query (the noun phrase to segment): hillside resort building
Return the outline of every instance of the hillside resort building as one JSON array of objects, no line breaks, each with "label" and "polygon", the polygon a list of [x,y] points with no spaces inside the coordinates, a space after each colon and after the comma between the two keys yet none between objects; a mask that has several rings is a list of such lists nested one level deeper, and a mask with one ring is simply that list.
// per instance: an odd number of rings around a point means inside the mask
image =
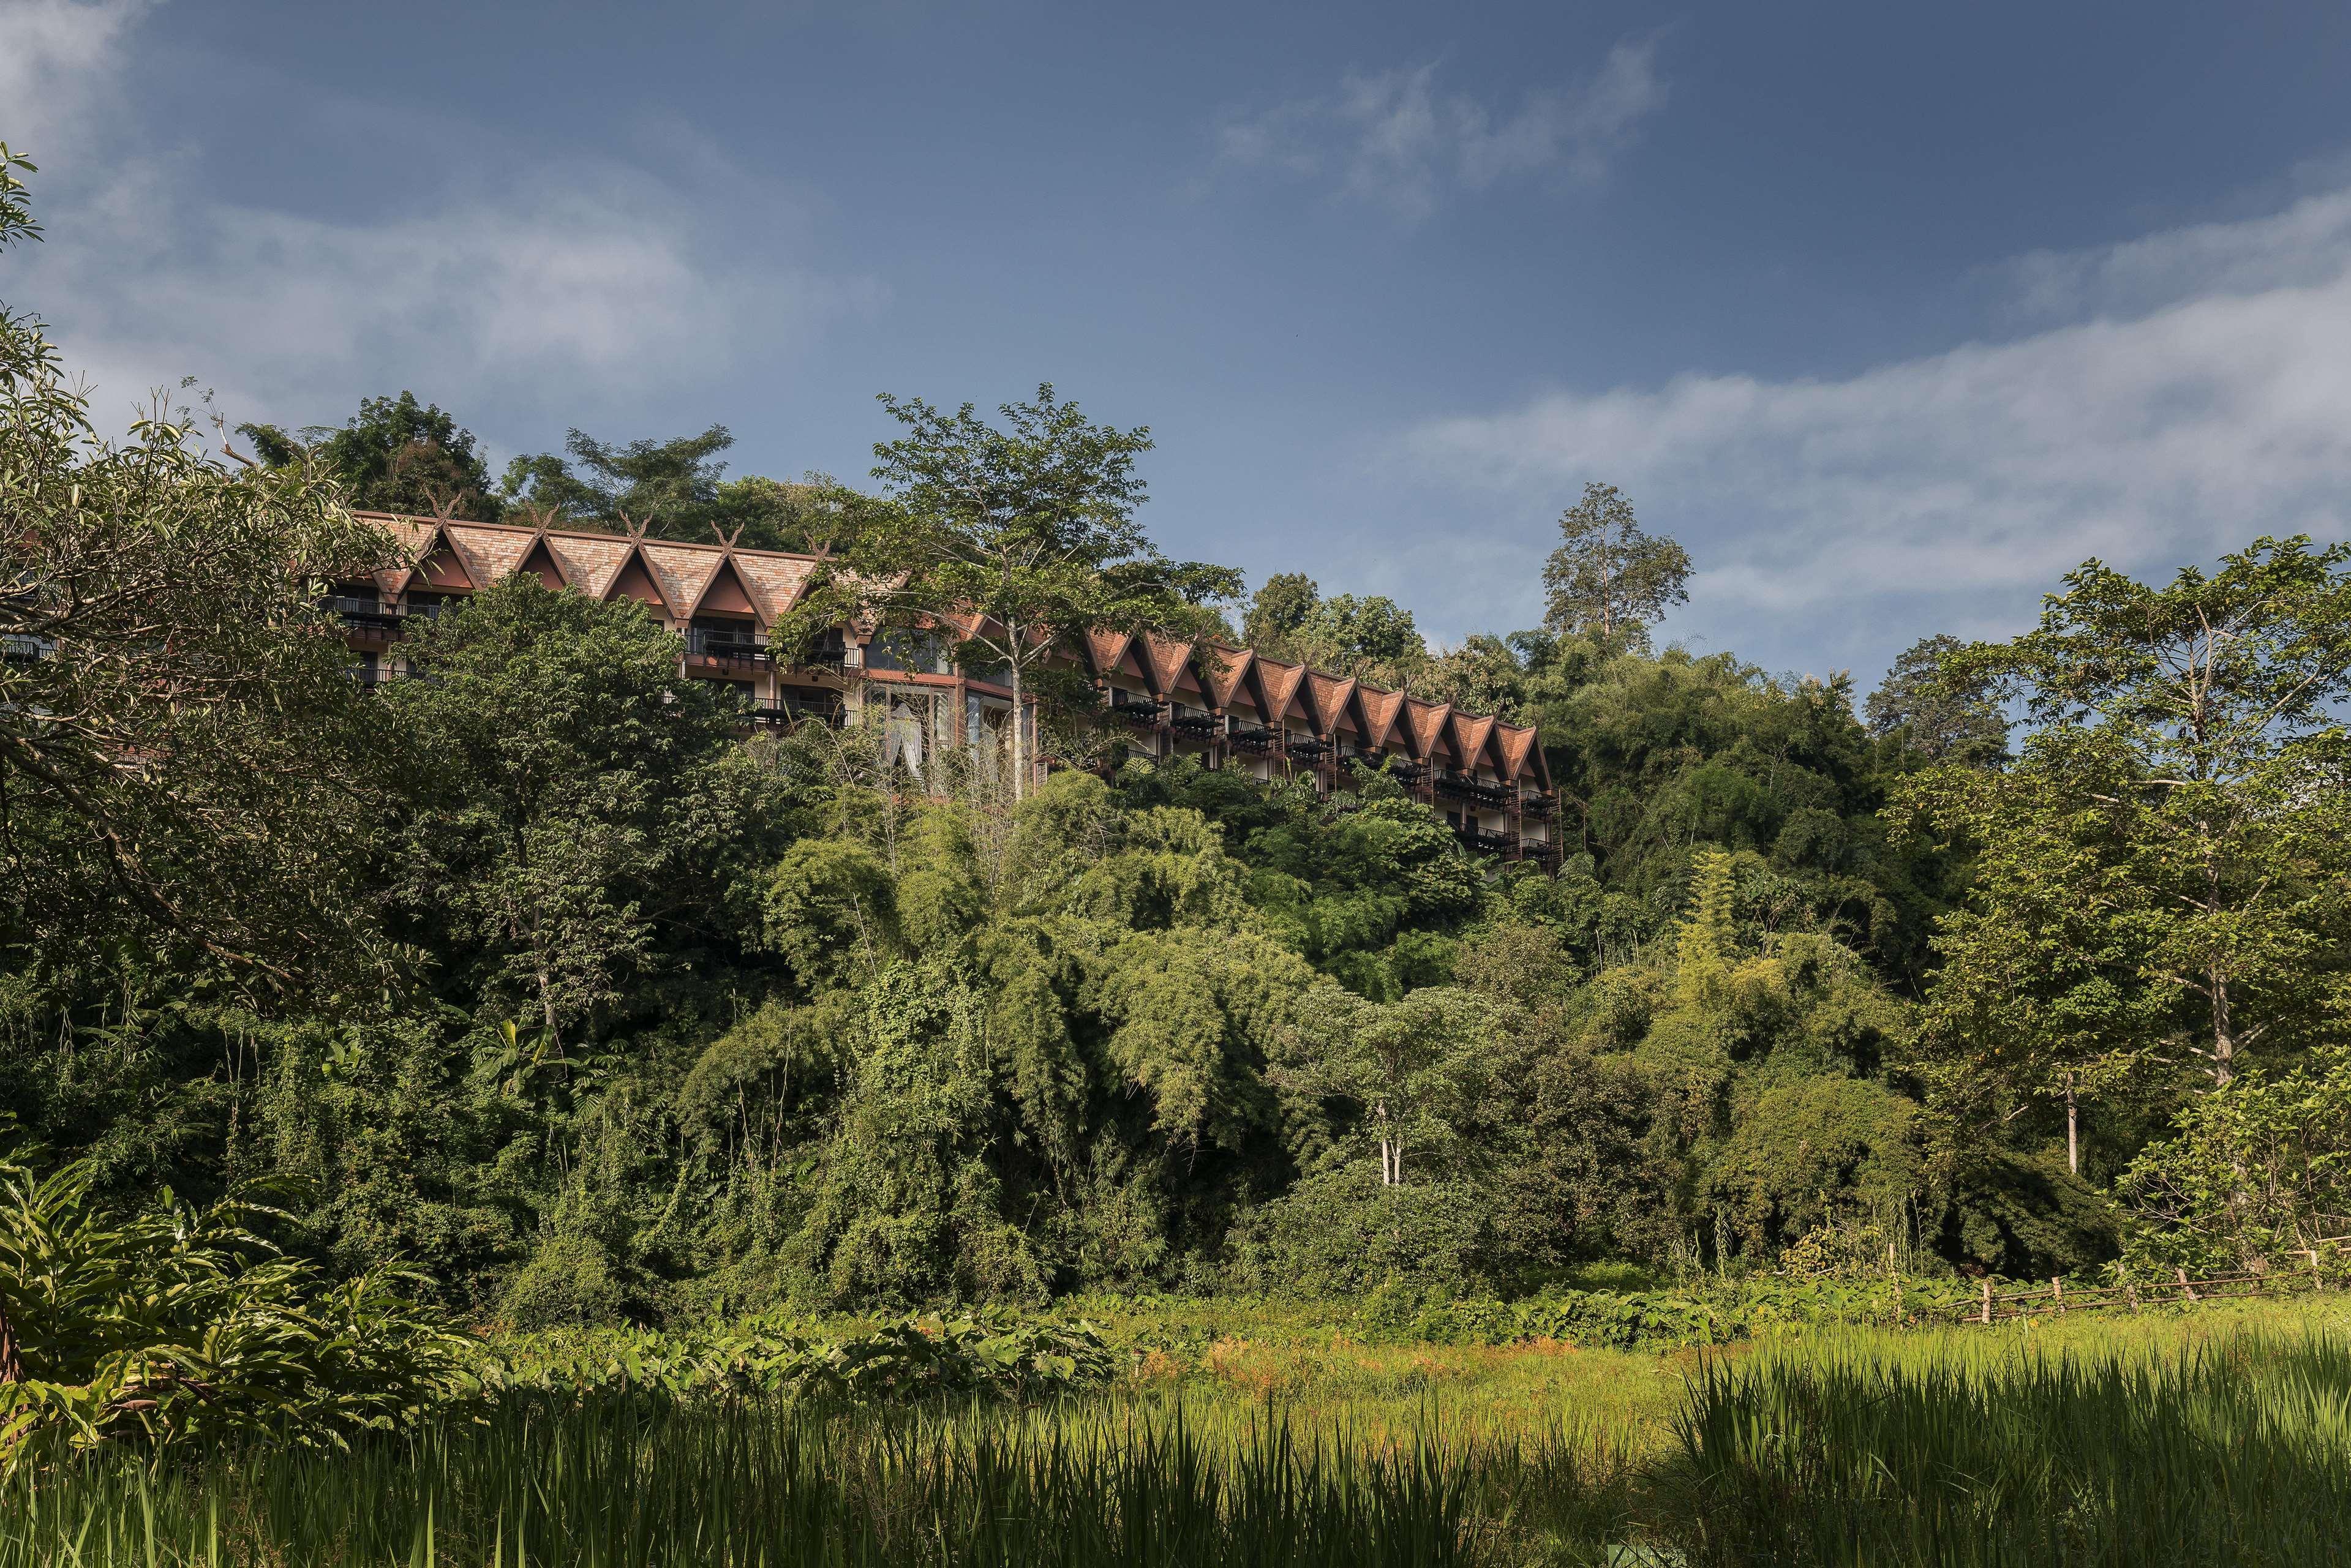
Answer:
[{"label": "hillside resort building", "polygon": [[[340,615],[359,679],[369,684],[408,673],[403,625],[514,572],[599,600],[633,599],[683,638],[682,673],[734,685],[747,726],[785,728],[806,723],[881,722],[890,755],[918,779],[938,777],[949,747],[997,758],[1014,706],[1008,688],[954,665],[952,635],[841,624],[797,654],[769,644],[770,628],[799,601],[820,560],[815,556],[605,533],[362,513],[397,538],[410,565],[335,586],[329,606]],[[1061,656],[1091,681],[1133,755],[1162,762],[1184,756],[1268,781],[1306,779],[1324,796],[1355,788],[1356,766],[1382,769],[1444,816],[1468,848],[1509,860],[1556,864],[1555,798],[1535,730],[1222,643],[1094,631]]]}]

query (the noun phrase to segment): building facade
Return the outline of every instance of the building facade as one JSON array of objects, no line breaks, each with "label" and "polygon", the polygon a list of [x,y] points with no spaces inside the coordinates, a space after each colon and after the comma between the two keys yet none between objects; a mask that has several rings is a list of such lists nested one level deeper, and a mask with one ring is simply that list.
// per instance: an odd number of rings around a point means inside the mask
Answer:
[{"label": "building facade", "polygon": [[[992,759],[1002,755],[1007,725],[1033,726],[1033,711],[1015,717],[1010,690],[953,664],[951,632],[839,626],[825,633],[812,652],[789,656],[771,645],[770,629],[801,600],[820,562],[812,556],[611,534],[361,513],[397,538],[412,565],[336,586],[329,605],[341,616],[359,680],[370,684],[406,674],[405,625],[515,572],[600,600],[633,599],[683,637],[682,673],[734,686],[747,726],[777,728],[879,719],[890,754],[919,778],[937,776],[950,747]],[[1445,816],[1468,848],[1507,859],[1556,864],[1555,798],[1536,731],[1215,642],[1093,632],[1067,656],[1103,696],[1103,722],[1121,728],[1133,753],[1160,761],[1186,756],[1268,781],[1304,779],[1326,795],[1353,789],[1355,764],[1385,770]]]}]

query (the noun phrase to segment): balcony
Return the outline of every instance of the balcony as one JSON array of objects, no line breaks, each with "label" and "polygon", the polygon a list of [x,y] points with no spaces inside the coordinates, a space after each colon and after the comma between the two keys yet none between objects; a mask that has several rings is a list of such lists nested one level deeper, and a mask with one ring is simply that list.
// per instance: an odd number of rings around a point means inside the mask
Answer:
[{"label": "balcony", "polygon": [[1280,738],[1278,732],[1264,728],[1234,729],[1227,737],[1229,745],[1236,752],[1255,755],[1266,755],[1277,751]]},{"label": "balcony", "polygon": [[329,595],[319,601],[320,608],[339,618],[350,635],[363,640],[391,641],[402,633],[404,616],[395,611],[387,611],[377,599],[349,595]]},{"label": "balcony", "polygon": [[1389,777],[1408,787],[1417,787],[1426,781],[1428,770],[1424,763],[1398,756],[1388,763]]},{"label": "balcony", "polygon": [[1476,826],[1465,825],[1455,828],[1457,836],[1466,847],[1483,852],[1495,853],[1510,853],[1520,849],[1520,840],[1513,834],[1486,830]]},{"label": "balcony", "polygon": [[1548,821],[1554,815],[1557,805],[1556,797],[1549,793],[1531,793],[1522,798],[1519,808],[1525,817],[1531,820]]},{"label": "balcony", "polygon": [[789,732],[809,722],[839,728],[842,721],[842,709],[839,704],[813,702],[787,697],[779,700],[758,700],[744,704],[739,711],[741,719],[748,727]]},{"label": "balcony", "polygon": [[1191,738],[1205,740],[1214,738],[1218,733],[1220,722],[1217,717],[1207,715],[1184,715],[1169,720],[1170,728],[1179,735]]},{"label": "balcony", "polygon": [[770,649],[757,642],[754,634],[716,631],[695,628],[686,632],[686,655],[689,660],[739,670],[754,670],[771,666],[774,661]]},{"label": "balcony", "polygon": [[1148,699],[1140,699],[1113,693],[1107,708],[1111,715],[1133,726],[1142,728],[1155,728],[1161,721],[1161,704]]},{"label": "balcony", "polygon": [[11,663],[35,663],[53,655],[55,645],[52,640],[27,633],[9,633],[0,637],[0,657]]},{"label": "balcony", "polygon": [[1479,780],[1465,775],[1448,771],[1438,774],[1436,783],[1437,791],[1441,795],[1469,801],[1489,810],[1513,810],[1516,804],[1511,789],[1500,785]]},{"label": "balcony", "polygon": [[1301,760],[1319,762],[1332,752],[1332,743],[1322,737],[1307,735],[1293,735],[1287,739],[1286,747],[1288,754]]}]

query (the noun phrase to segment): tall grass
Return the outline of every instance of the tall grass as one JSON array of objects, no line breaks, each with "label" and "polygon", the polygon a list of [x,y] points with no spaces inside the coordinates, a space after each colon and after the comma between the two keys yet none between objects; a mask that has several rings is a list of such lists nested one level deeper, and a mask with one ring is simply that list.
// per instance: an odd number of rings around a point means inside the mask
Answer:
[{"label": "tall grass", "polygon": [[374,1442],[340,1458],[287,1452],[220,1455],[198,1469],[154,1470],[90,1460],[16,1490],[0,1529],[0,1564],[1438,1564],[1517,1561],[1611,1522],[1588,1512],[1595,1490],[1565,1442],[1536,1437],[1501,1447],[1455,1443],[1436,1428],[1409,1442],[1376,1448],[1301,1432],[1276,1417],[1237,1431],[1198,1433],[1179,1414],[1161,1419],[1101,1407],[1022,1414],[981,1411],[824,1412],[778,1405],[679,1405],[638,1395],[572,1403],[516,1402],[478,1426],[437,1425],[406,1440]]},{"label": "tall grass", "polygon": [[1720,1354],[1290,1345],[1217,1339],[1188,1366],[1142,1368],[1111,1392],[1024,1410],[974,1403],[876,1408],[678,1397],[643,1387],[567,1398],[521,1392],[477,1419],[444,1418],[336,1454],[250,1447],[155,1464],[84,1455],[0,1488],[0,1567],[453,1564],[736,1565],[968,1564],[2300,1564],[2351,1561],[2351,1340],[2341,1307],[2312,1303],[1935,1333],[1813,1335]]},{"label": "tall grass", "polygon": [[1988,1341],[1903,1345],[1885,1338],[1777,1348],[1734,1364],[1713,1363],[1698,1379],[1678,1427],[1692,1502],[1681,1537],[1701,1562],[1813,1564],[2321,1564],[2351,1559],[2351,1347],[2340,1336],[2237,1334],[2151,1355],[2121,1344],[2066,1354],[2053,1345]]}]

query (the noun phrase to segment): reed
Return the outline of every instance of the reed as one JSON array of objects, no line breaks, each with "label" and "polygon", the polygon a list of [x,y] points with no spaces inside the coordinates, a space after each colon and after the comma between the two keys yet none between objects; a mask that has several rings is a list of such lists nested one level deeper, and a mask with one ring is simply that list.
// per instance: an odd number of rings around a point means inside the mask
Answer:
[{"label": "reed", "polygon": [[282,1568],[750,1565],[1468,1564],[2297,1564],[2341,1562],[2351,1500],[2351,1312],[2315,1302],[1928,1332],[1822,1333],[1671,1357],[1514,1347],[1360,1346],[1333,1337],[1249,1342],[1221,1332],[1190,1362],[1162,1358],[1104,1390],[1024,1408],[977,1399],[872,1405],[680,1396],[653,1387],[511,1391],[495,1406],[357,1441],[348,1453],[247,1444],[192,1456],[74,1455],[0,1487],[0,1568]]},{"label": "reed", "polygon": [[1735,1363],[1711,1363],[1696,1382],[1679,1423],[1684,1543],[1695,1561],[1745,1563],[2098,1564],[2313,1564],[2342,1563],[2351,1531],[2351,1343],[2335,1335],[2237,1333],[2158,1348],[2111,1343],[2086,1350],[2041,1342],[1901,1343],[1886,1336],[1775,1348]]}]

